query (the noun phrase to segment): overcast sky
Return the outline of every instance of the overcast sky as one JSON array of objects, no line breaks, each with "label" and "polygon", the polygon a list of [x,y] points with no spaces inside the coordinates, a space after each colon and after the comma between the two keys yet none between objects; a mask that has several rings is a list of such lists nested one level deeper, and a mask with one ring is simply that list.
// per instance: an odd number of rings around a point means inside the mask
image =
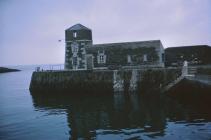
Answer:
[{"label": "overcast sky", "polygon": [[139,41],[160,39],[165,47],[188,45],[193,45],[204,44],[211,45],[211,0],[0,0],[0,65],[44,64],[49,64],[64,63],[64,51],[65,49],[64,42],[58,42],[59,39],[64,39],[64,30],[77,23],[80,23],[92,29],[93,39],[94,44],[99,43],[124,42],[127,41]]}]

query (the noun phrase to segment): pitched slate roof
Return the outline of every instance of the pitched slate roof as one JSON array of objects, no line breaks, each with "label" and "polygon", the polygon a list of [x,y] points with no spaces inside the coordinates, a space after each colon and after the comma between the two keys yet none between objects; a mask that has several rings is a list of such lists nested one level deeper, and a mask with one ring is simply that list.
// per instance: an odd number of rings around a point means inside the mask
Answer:
[{"label": "pitched slate roof", "polygon": [[92,30],[80,24],[75,24],[77,25],[74,25],[67,29],[68,30]]},{"label": "pitched slate roof", "polygon": [[149,41],[143,41],[129,42],[113,43],[99,44],[95,44],[90,48],[96,48],[100,47],[104,48],[105,46],[105,48],[112,47],[116,47],[131,48],[146,47],[161,47],[162,45],[161,41],[159,40],[153,40]]}]

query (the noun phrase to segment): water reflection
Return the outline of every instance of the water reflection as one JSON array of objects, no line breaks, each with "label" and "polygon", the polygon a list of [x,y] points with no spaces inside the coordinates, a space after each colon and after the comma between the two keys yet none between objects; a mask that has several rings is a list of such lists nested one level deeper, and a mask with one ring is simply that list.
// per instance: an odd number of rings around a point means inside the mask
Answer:
[{"label": "water reflection", "polygon": [[[71,139],[83,138],[88,139],[111,139],[109,138],[118,139],[143,139],[148,138],[148,139],[167,136],[169,135],[168,128],[172,121],[175,124],[194,124],[206,121],[203,116],[198,114],[190,109],[186,109],[179,104],[169,99],[159,97],[153,98],[141,97],[136,94],[122,94],[118,93],[111,96],[105,96],[101,97],[97,96],[93,97],[85,96],[87,97],[72,97],[52,96],[32,95],[35,108],[39,111],[45,111],[49,114],[67,113],[67,123],[70,129],[69,135]],[[181,131],[181,135],[183,135]]]}]

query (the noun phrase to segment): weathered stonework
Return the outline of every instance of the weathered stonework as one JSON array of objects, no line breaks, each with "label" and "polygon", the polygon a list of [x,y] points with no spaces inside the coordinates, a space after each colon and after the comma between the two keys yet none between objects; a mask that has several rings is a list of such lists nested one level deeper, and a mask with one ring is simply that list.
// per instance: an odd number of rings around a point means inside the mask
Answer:
[{"label": "weathered stonework", "polygon": [[91,30],[86,27],[85,27],[82,25],[78,24],[70,28],[65,31],[65,40],[66,44],[65,55],[65,69],[79,70],[83,70],[87,69],[86,53],[86,49],[84,49],[92,44],[92,35]]},{"label": "weathered stonework", "polygon": [[98,44],[92,45],[92,33],[90,29],[80,24],[76,24],[65,31],[66,50],[65,55],[65,69],[70,70],[76,70],[99,69],[118,69],[123,68],[130,69],[148,67],[164,67],[164,51],[163,46],[160,40],[147,41],[129,42],[116,43],[104,44]]},{"label": "weathered stonework", "polygon": [[[123,67],[128,67],[133,68],[139,66],[145,66],[160,67],[164,67],[164,61],[162,57],[163,53],[163,47],[160,41],[158,40],[154,41],[131,42],[117,43],[105,44],[93,45],[93,46],[86,48],[87,55],[88,54],[93,54],[94,58],[93,62],[95,68],[105,67],[109,69],[111,67],[118,67],[116,66]],[[98,58],[99,52],[104,52],[104,54],[106,58],[106,62],[104,63],[99,63]],[[128,63],[128,55],[130,58],[131,63]]]},{"label": "weathered stonework", "polygon": [[30,91],[33,93],[41,93],[45,92],[50,94],[55,92],[60,94],[65,93],[72,95],[76,95],[79,93],[86,94],[90,94],[94,93],[99,94],[109,94],[119,92],[135,92],[141,90],[161,89],[177,78],[181,73],[181,69],[165,69],[156,69],[152,70],[148,69],[136,70],[102,70],[92,71],[88,70],[84,71],[51,71],[35,72],[33,73],[30,85]]}]

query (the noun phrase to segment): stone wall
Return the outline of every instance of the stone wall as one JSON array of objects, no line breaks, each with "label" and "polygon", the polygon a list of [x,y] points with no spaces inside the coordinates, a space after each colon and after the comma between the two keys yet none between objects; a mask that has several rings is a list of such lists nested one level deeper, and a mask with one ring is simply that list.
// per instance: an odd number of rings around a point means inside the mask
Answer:
[{"label": "stone wall", "polygon": [[167,69],[166,67],[166,69],[148,70],[142,73],[142,78],[140,82],[139,80],[138,86],[138,90],[145,93],[155,91],[164,89],[167,85],[175,80],[182,74],[181,72],[181,68],[171,68]]},{"label": "stone wall", "polygon": [[[67,30],[69,29],[65,30],[65,41],[70,41],[85,40],[92,40],[92,31],[90,30],[75,30],[77,31],[73,30]],[[73,35],[74,32],[77,32],[77,36],[76,39]]]},{"label": "stone wall", "polygon": [[34,72],[32,76],[30,87],[30,91],[33,93],[51,93],[55,92],[60,94],[61,93],[76,94],[80,93],[85,94],[93,94],[91,93],[100,94],[111,94],[114,92],[130,92],[145,91],[154,89],[159,90],[172,81],[174,81],[181,73],[181,69],[147,69],[137,70],[109,70],[87,71],[54,71]]},{"label": "stone wall", "polygon": [[57,71],[51,72],[47,71],[49,72],[35,72],[33,73],[30,85],[30,91],[35,92],[44,92],[49,93],[54,92],[65,93],[74,94],[79,92],[84,94],[89,93],[104,92],[108,92],[108,93],[112,91],[112,78],[113,74],[112,71],[107,71],[103,72],[103,71],[98,72],[86,71]]},{"label": "stone wall", "polygon": [[184,61],[188,61],[189,65],[204,65],[211,64],[211,47],[206,45],[196,45],[194,46],[188,46],[174,47],[166,48],[165,51],[165,55],[166,59],[165,64],[167,66],[182,66]]},{"label": "stone wall", "polygon": [[[65,69],[86,69],[86,57],[85,59],[86,54],[85,47],[89,47],[92,43],[92,41],[76,41],[72,42],[66,42],[65,57]],[[74,68],[73,65],[77,67],[78,68]]]},{"label": "stone wall", "polygon": [[[113,47],[104,47],[106,48],[100,47],[91,47],[87,49],[87,54],[93,54],[94,58],[94,66],[97,67],[104,67],[117,65],[124,66],[128,66],[147,65],[154,65],[158,63],[159,59],[158,55],[155,49],[156,48],[150,47],[130,48],[124,48],[120,46],[117,46]],[[104,52],[104,53],[106,57],[106,63],[98,63],[97,59],[98,57],[98,52]],[[144,61],[144,55],[148,56],[147,57],[147,61]],[[127,59],[129,55],[130,57],[131,62],[129,63]]]}]

